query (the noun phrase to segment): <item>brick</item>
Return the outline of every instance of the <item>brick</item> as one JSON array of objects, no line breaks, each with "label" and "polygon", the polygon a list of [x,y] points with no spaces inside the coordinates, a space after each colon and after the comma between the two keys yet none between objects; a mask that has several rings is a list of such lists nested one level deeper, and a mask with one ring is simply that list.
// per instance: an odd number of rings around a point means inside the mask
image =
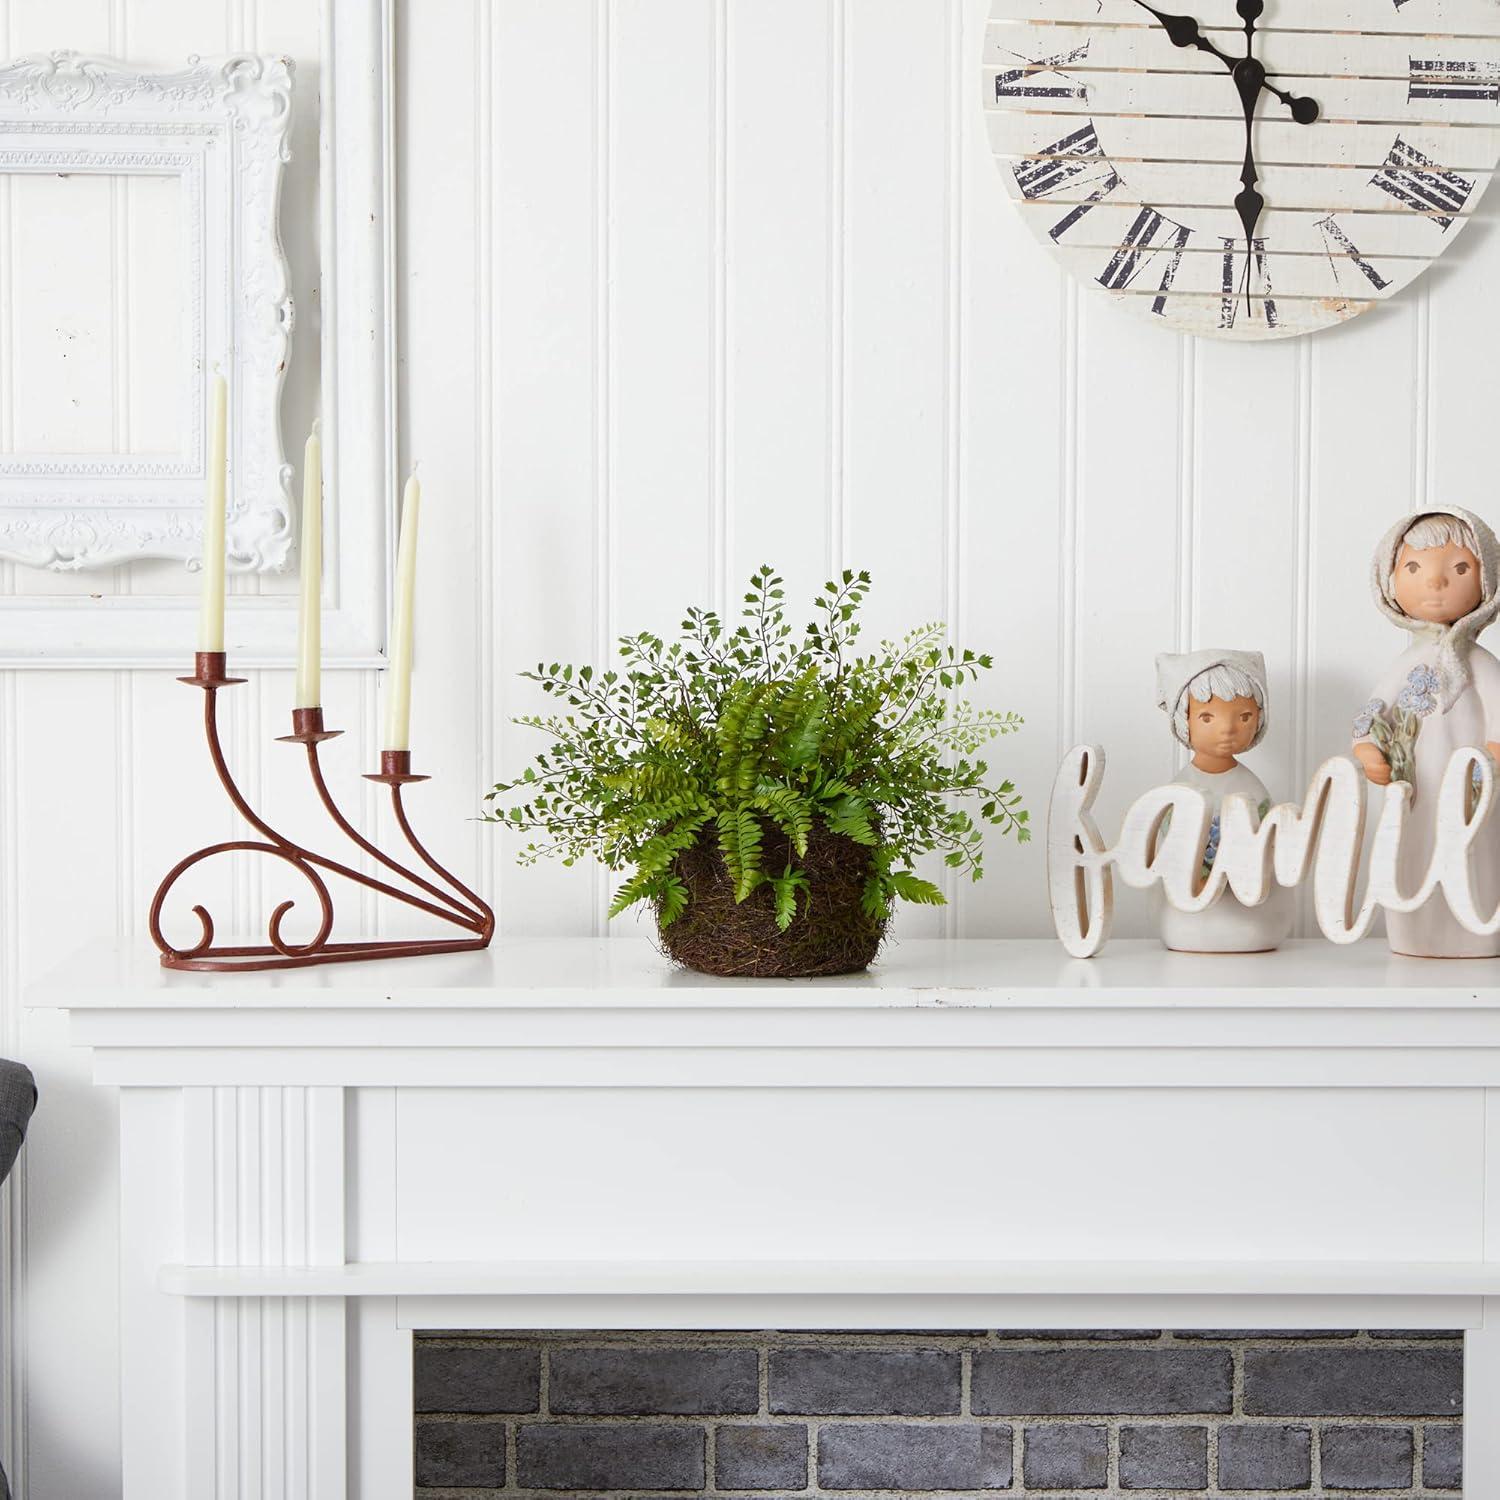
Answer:
[{"label": "brick", "polygon": [[1227,1425],[1218,1430],[1217,1484],[1221,1490],[1293,1490],[1310,1488],[1312,1473],[1310,1428],[1297,1426]]},{"label": "brick", "polygon": [[1411,1429],[1403,1427],[1357,1426],[1353,1427],[1324,1427],[1320,1439],[1322,1480],[1325,1486],[1350,1489],[1409,1488],[1413,1479],[1413,1437]]},{"label": "brick", "polygon": [[1119,1481],[1124,1489],[1203,1490],[1208,1486],[1208,1428],[1200,1426],[1179,1425],[1175,1426],[1125,1426],[1120,1429]]},{"label": "brick", "polygon": [[972,1357],[971,1408],[978,1415],[1144,1415],[1187,1413],[1228,1413],[1231,1409],[1232,1358],[1228,1350],[1171,1348],[1130,1349],[1105,1347],[1082,1349],[980,1351]]},{"label": "brick", "polygon": [[955,1351],[904,1349],[802,1347],[772,1352],[769,1362],[769,1410],[778,1414],[861,1415],[951,1415],[959,1413],[961,1398],[961,1356]]},{"label": "brick", "polygon": [[663,1490],[702,1490],[705,1484],[705,1429],[692,1424],[605,1423],[527,1424],[517,1427],[517,1484],[523,1488],[579,1490],[640,1489]]},{"label": "brick", "polygon": [[1463,1334],[1461,1330],[1441,1330],[1420,1329],[1416,1330],[1371,1330],[1369,1336],[1374,1340],[1444,1340],[1458,1342],[1462,1340]]},{"label": "brick", "polygon": [[420,1413],[532,1413],[539,1410],[540,1356],[536,1349],[507,1348],[502,1346],[448,1348],[417,1342],[413,1369],[415,1410]]},{"label": "brick", "polygon": [[1105,1427],[1076,1424],[1053,1424],[1027,1427],[1024,1434],[1023,1475],[1028,1489],[1103,1488],[1108,1482],[1108,1431]]},{"label": "brick", "polygon": [[763,1424],[721,1425],[716,1428],[715,1484],[718,1488],[736,1490],[803,1490],[808,1484],[808,1427],[802,1424]]},{"label": "brick", "polygon": [[415,1483],[419,1487],[503,1488],[506,1482],[505,1425],[497,1422],[432,1421],[417,1423],[415,1427]]},{"label": "brick", "polygon": [[818,1439],[818,1483],[824,1488],[837,1490],[878,1489],[929,1490],[1005,1489],[1012,1483],[1012,1429],[1007,1426],[889,1423],[851,1423],[822,1426]]},{"label": "brick", "polygon": [[549,1357],[549,1409],[553,1414],[654,1415],[753,1413],[759,1409],[759,1353],[752,1347],[688,1349],[656,1346],[553,1350]]},{"label": "brick", "polygon": [[1206,1329],[1174,1333],[1174,1338],[1185,1340],[1221,1341],[1278,1340],[1302,1342],[1352,1339],[1358,1330],[1300,1330],[1266,1329],[1214,1330]]},{"label": "brick", "polygon": [[1430,1425],[1425,1428],[1423,1447],[1423,1466],[1424,1486],[1428,1488],[1458,1490],[1462,1488],[1462,1427],[1455,1425]]},{"label": "brick", "polygon": [[1247,1350],[1244,1355],[1244,1411],[1250,1415],[1335,1416],[1454,1416],[1462,1410],[1462,1354],[1460,1349],[1343,1348],[1329,1349]]},{"label": "brick", "polygon": [[1001,1339],[1017,1340],[1076,1341],[1109,1342],[1154,1340],[1160,1338],[1161,1330],[1006,1330],[999,1333]]}]

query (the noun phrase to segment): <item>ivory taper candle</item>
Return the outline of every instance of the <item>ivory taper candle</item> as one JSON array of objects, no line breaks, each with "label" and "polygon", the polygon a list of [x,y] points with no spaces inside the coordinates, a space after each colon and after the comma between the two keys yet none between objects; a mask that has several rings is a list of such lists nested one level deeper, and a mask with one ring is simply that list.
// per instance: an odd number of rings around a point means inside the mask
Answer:
[{"label": "ivory taper candle", "polygon": [[392,751],[409,750],[410,697],[413,641],[413,608],[416,566],[416,550],[421,490],[414,472],[406,482],[402,503],[389,653],[390,658],[385,733],[382,748]]},{"label": "ivory taper candle", "polygon": [[227,402],[227,384],[223,376],[215,374],[210,389],[208,484],[204,505],[201,597],[198,648],[199,652],[222,652],[224,648]]},{"label": "ivory taper candle", "polygon": [[321,706],[321,612],[322,522],[321,449],[318,425],[315,421],[305,445],[300,556],[301,582],[297,668],[294,708],[307,708]]}]

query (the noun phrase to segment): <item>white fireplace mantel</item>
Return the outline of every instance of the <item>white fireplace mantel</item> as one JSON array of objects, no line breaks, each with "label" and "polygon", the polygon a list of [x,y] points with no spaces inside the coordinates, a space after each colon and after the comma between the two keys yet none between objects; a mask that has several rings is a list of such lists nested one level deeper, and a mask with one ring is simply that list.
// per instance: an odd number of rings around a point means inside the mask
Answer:
[{"label": "white fireplace mantel", "polygon": [[92,1050],[95,1081],[121,1086],[123,1431],[126,1500],[254,1500],[274,1494],[404,1500],[411,1494],[411,1330],[424,1327],[1460,1327],[1467,1332],[1467,1411],[1468,1494],[1500,1495],[1500,1005],[1500,965],[1395,960],[1379,945],[1295,944],[1272,956],[1197,959],[1127,942],[1078,962],[1050,942],[905,942],[866,977],[776,984],[708,980],[672,970],[642,941],[544,940],[498,944],[490,953],[235,976],[165,974],[143,944],[87,949],[35,990],[30,1003],[67,1010],[73,1041]]}]

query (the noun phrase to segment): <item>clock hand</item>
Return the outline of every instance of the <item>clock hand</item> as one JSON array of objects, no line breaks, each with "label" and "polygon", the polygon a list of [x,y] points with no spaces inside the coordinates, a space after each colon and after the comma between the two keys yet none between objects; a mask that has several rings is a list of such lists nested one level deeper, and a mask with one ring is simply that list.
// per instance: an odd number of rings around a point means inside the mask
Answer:
[{"label": "clock hand", "polygon": [[[1163,26],[1174,46],[1181,48],[1195,48],[1216,58],[1233,73],[1238,61],[1224,52],[1202,34],[1197,21],[1190,16],[1166,14],[1144,0],[1135,1]],[[1256,89],[1265,88],[1290,109],[1296,123],[1311,124],[1319,118],[1319,106],[1315,100],[1295,95],[1269,82],[1263,69]]]},{"label": "clock hand", "polygon": [[1254,115],[1264,78],[1264,67],[1253,55],[1255,23],[1263,11],[1263,0],[1237,0],[1237,11],[1245,21],[1246,55],[1233,66],[1233,77],[1242,102],[1246,131],[1245,155],[1241,175],[1242,189],[1234,201],[1246,238],[1246,260],[1243,289],[1248,314],[1250,274],[1255,255],[1255,230],[1265,206],[1264,197],[1255,189],[1258,177],[1253,148]]}]

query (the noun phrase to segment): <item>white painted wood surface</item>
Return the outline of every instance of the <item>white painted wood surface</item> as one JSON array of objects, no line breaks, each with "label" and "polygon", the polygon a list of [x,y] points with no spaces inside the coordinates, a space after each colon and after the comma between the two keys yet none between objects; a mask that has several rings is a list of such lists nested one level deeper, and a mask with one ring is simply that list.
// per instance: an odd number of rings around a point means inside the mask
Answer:
[{"label": "white painted wood surface", "polygon": [[667,1299],[713,1297],[751,1302],[772,1297],[1072,1297],[1148,1295],[1162,1297],[1352,1297],[1467,1298],[1500,1295],[1500,1262],[1365,1260],[1344,1261],[1049,1260],[1045,1261],[723,1260],[606,1261],[554,1259],[544,1260],[357,1262],[334,1266],[245,1266],[192,1263],[165,1263],[156,1278],[160,1291],[188,1298],[459,1296],[529,1298],[650,1297]]},{"label": "white painted wood surface", "polygon": [[[507,943],[469,960],[263,976],[162,975],[127,944],[96,948],[33,989],[35,1005],[64,1010],[100,1081],[124,1084],[120,1347],[130,1393],[124,1409],[125,1500],[260,1500],[274,1496],[404,1500],[411,1488],[411,1329],[429,1327],[1462,1327],[1469,1343],[1471,1392],[1482,1413],[1493,1379],[1500,1269],[1490,1230],[1496,1191],[1492,1098],[1500,1082],[1500,988],[1390,955],[1373,941],[1346,953],[1304,944],[1270,956],[1187,959],[1140,942],[1081,963],[1038,941],[911,942],[877,977],[761,986],[678,975],[642,944],[566,938]],[[1488,1495],[1500,1481],[1484,1421],[1470,1421],[1469,1494]],[[954,1141],[999,1142],[1006,1173],[996,1192],[975,1193],[973,1161]],[[800,1224],[796,1258],[787,1257],[786,1223]],[[1403,1213],[1390,1213],[1391,1182],[1403,1183]],[[830,1160],[837,1172],[787,1169]]]},{"label": "white painted wood surface", "polygon": [[[419,459],[435,522],[423,538],[415,752],[437,776],[412,805],[436,851],[496,895],[504,933],[601,934],[608,886],[586,869],[515,869],[506,837],[466,821],[501,768],[514,773],[535,742],[509,719],[537,705],[514,674],[540,657],[598,655],[620,628],[672,624],[688,600],[734,604],[742,576],[769,558],[806,594],[836,565],[872,566],[882,627],[938,616],[1000,661],[983,699],[1024,713],[1028,726],[993,756],[1040,816],[1058,758],[1081,739],[1113,746],[1101,823],[1175,770],[1151,700],[1153,654],[1221,640],[1265,648],[1277,725],[1254,762],[1277,798],[1348,741],[1348,721],[1396,640],[1369,607],[1363,559],[1384,523],[1430,497],[1476,494],[1492,461],[1490,432],[1472,413],[1500,408],[1500,300],[1484,293],[1500,270],[1496,199],[1407,293],[1312,341],[1244,349],[1159,334],[1086,295],[1034,241],[998,184],[976,95],[987,0],[703,0],[423,0],[395,7],[393,94],[373,74],[334,93],[395,137],[401,168],[388,206],[344,207],[344,226],[374,212],[401,249],[400,269],[371,257],[367,285],[400,294],[400,458]],[[149,893],[186,840],[231,826],[193,737],[197,701],[164,671],[122,667],[193,636],[194,580],[158,565],[80,581],[0,565],[0,590],[57,642],[60,616],[125,601],[114,651],[75,669],[0,666],[0,1039],[37,1069],[44,1100],[0,1226],[13,1297],[0,1322],[27,1380],[0,1359],[9,1432],[27,1435],[18,1469],[33,1500],[112,1499],[118,1461],[115,1259],[116,1113],[55,1013],[22,1011],[21,987],[96,934],[141,942]],[[318,15],[295,0],[9,0],[0,6],[0,58],[64,45],[162,63],[241,48],[290,53],[298,63],[296,132],[282,220],[301,317],[283,412],[287,432],[302,433],[316,408],[317,255],[336,227],[317,216]],[[102,206],[77,306],[110,344],[108,409],[89,407],[103,437],[121,420],[137,438],[160,420],[138,317],[159,295],[146,280],[154,209]],[[956,887],[948,910],[901,913],[897,935],[1042,936],[1050,932],[1041,848],[996,847],[982,885]],[[310,820],[285,732],[291,666],[234,691],[231,748],[249,783]],[[0,389],[56,417],[70,391],[30,361],[10,310],[37,306],[36,258],[19,255],[17,206],[0,196]],[[378,672],[362,668],[326,673],[333,776],[355,776],[378,749]],[[375,526],[329,550],[353,568],[328,589],[349,622],[347,654],[371,656],[382,608],[354,584],[380,538]],[[250,605],[291,659],[295,577],[253,583]],[[387,328],[339,325],[340,387],[368,377],[352,353]],[[388,492],[396,455],[372,444],[354,500]],[[697,157],[638,197],[667,136]],[[246,930],[262,893],[248,871],[225,888]],[[1148,932],[1145,899],[1121,892],[1116,934]],[[362,1233],[394,1255],[392,1218],[371,1211]],[[365,1430],[362,1464],[380,1470],[391,1433]],[[671,258],[651,259],[665,212],[683,236]],[[17,410],[0,398],[0,443],[15,442]],[[674,330],[657,357],[639,343],[655,327]],[[1432,965],[1421,982],[1452,989],[1446,966]],[[395,1339],[388,1314],[360,1342]],[[380,1133],[362,1091],[359,1129]]]}]

